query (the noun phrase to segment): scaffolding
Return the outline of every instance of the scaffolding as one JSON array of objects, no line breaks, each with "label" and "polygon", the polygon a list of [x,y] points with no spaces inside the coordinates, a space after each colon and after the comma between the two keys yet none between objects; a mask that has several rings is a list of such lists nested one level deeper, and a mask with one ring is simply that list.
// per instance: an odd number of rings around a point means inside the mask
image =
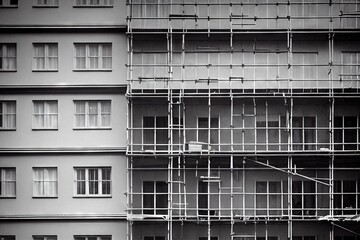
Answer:
[{"label": "scaffolding", "polygon": [[[213,227],[221,223],[229,226],[227,239],[272,239],[270,225],[278,222],[286,224],[286,239],[296,239],[293,227],[301,221],[330,224],[328,239],[335,239],[338,228],[359,237],[358,227],[346,224],[360,221],[360,184],[358,175],[360,165],[357,161],[360,148],[359,73],[360,61],[359,31],[360,17],[360,1],[278,1],[262,0],[233,2],[229,1],[207,0],[193,2],[152,0],[141,1],[128,0],[128,50],[127,81],[128,115],[128,192],[128,240],[134,239],[133,225],[138,223],[163,222],[167,224],[167,239],[186,239],[184,231],[188,224],[195,223],[207,227],[205,239],[213,240]],[[239,230],[242,224],[251,224],[252,231]]]}]

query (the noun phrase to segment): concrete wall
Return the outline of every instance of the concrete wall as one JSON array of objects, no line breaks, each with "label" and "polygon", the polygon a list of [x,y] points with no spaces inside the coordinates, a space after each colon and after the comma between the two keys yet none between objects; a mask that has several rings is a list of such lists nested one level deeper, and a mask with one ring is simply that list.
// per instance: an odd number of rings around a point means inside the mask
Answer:
[{"label": "concrete wall", "polygon": [[73,8],[75,1],[70,0],[64,1],[59,1],[59,8],[33,8],[33,0],[30,1],[19,1],[17,8],[0,8],[0,21],[2,24],[27,25],[87,25],[85,24],[94,25],[112,25],[125,24],[126,12],[126,1],[114,1],[114,6],[111,8]]},{"label": "concrete wall", "polygon": [[[0,72],[0,84],[41,84],[50,85],[57,84],[61,85],[72,84],[126,84],[126,39],[125,35],[117,33],[28,33],[19,33],[7,34],[0,34],[0,43],[17,43],[17,72]],[[75,56],[74,43],[112,43],[112,71],[73,71],[75,67]],[[33,47],[33,43],[58,43],[58,72],[32,72],[32,65],[34,53]],[[11,19],[15,19],[13,16]]]},{"label": "concrete wall", "polygon": [[58,240],[73,240],[75,235],[79,235],[86,236],[93,235],[97,236],[102,235],[111,235],[112,239],[126,240],[126,221],[93,221],[91,220],[87,221],[75,220],[70,221],[28,221],[0,222],[0,235],[15,235],[17,240],[27,240],[32,239],[33,235],[57,235]]},{"label": "concrete wall", "polygon": [[[52,216],[71,215],[114,214],[125,215],[126,203],[126,197],[124,193],[126,190],[126,175],[125,171],[126,165],[126,159],[124,155],[120,154],[71,154],[61,155],[56,154],[12,156],[0,156],[0,167],[16,167],[16,198],[5,199],[7,198],[0,199],[0,216],[13,216],[20,215],[29,217],[43,215]],[[74,197],[74,167],[111,167],[111,197]],[[58,175],[58,197],[54,198],[33,198],[33,167],[57,167]],[[0,233],[0,235],[4,233],[4,227]],[[0,230],[2,227],[2,223],[0,223]]]}]

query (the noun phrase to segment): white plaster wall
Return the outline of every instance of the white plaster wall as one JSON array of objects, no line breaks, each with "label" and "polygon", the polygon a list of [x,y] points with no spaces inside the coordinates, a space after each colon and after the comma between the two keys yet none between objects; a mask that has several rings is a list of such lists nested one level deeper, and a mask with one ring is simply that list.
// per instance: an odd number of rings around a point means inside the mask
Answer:
[{"label": "white plaster wall", "polygon": [[75,1],[69,0],[59,1],[59,8],[33,8],[33,0],[29,0],[27,1],[19,1],[17,8],[0,8],[0,22],[3,24],[26,25],[81,25],[85,24],[108,25],[114,25],[125,24],[126,20],[126,1],[119,1],[115,0],[113,8],[74,8],[73,6]]},{"label": "white plaster wall", "polygon": [[27,240],[32,239],[33,235],[57,235],[58,240],[73,240],[75,235],[111,235],[113,240],[126,240],[126,221],[106,221],[96,220],[94,221],[74,220],[71,221],[26,221],[18,222],[18,221],[2,223],[0,225],[0,235],[15,235],[17,240]]},{"label": "white plaster wall", "polygon": [[[1,156],[0,161],[0,167],[16,167],[16,198],[4,198],[0,199],[0,215],[4,216],[8,215],[13,216],[19,215],[28,216],[45,215],[49,216],[53,215],[82,214],[125,214],[126,204],[126,197],[124,193],[126,192],[126,157],[121,154],[71,154],[61,155],[57,154],[39,155],[35,155],[12,156]],[[111,167],[111,197],[107,197],[103,198],[99,197],[74,197],[74,167],[83,167]],[[33,167],[57,167],[58,173],[58,198],[33,198]]]},{"label": "white plaster wall", "polygon": [[[57,84],[62,85],[73,84],[77,85],[82,84],[126,84],[126,69],[125,65],[127,60],[126,55],[126,38],[124,34],[118,33],[2,33],[0,36],[0,43],[16,43],[17,47],[17,72],[0,72],[0,84],[26,84],[24,85],[39,84],[50,85]],[[112,71],[73,71],[75,67],[75,56],[74,43],[112,43]],[[34,52],[33,47],[33,43],[58,43],[58,72],[33,72],[32,68]]]},{"label": "white plaster wall", "polygon": [[[0,100],[12,100],[16,101],[16,130],[5,130],[0,132],[0,146],[4,148],[51,148],[74,147],[126,147],[126,120],[126,100],[124,95],[116,94],[106,94],[102,93],[96,94],[50,94],[31,94],[1,95]],[[74,115],[75,109],[73,100],[111,100],[111,129],[103,129],[77,130],[73,129],[75,125]],[[32,130],[33,100],[58,100],[58,130]]]}]

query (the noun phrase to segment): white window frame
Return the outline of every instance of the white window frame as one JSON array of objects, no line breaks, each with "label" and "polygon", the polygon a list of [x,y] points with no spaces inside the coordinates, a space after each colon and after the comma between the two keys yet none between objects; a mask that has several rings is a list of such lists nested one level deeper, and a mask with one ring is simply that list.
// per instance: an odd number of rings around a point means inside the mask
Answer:
[{"label": "white window frame", "polygon": [[[0,118],[2,118],[2,126],[0,126],[0,130],[16,130],[16,101],[0,101],[0,105],[2,105],[2,112],[0,112]],[[7,118],[9,115],[13,115],[15,117],[14,120],[14,127],[4,127],[4,125],[8,125],[8,121]],[[10,113],[8,112],[8,108],[9,104],[13,104],[15,108],[15,112],[14,113]]]},{"label": "white window frame", "polygon": [[[113,7],[114,5],[114,0],[74,0],[74,7]],[[97,5],[96,2],[96,1],[98,1]]]},{"label": "white window frame", "polygon": [[[0,43],[0,47],[2,54],[0,57],[1,65],[0,71],[16,71],[17,69],[17,47],[16,43]],[[9,65],[9,60],[10,58],[14,58],[15,60],[14,68],[4,68],[4,66]],[[8,56],[8,48],[10,47],[14,47],[15,51],[15,56]]]},{"label": "white window frame", "polygon": [[[33,63],[32,70],[35,71],[58,71],[58,67],[59,63],[58,64],[59,54],[58,47],[58,43],[33,43]],[[38,57],[35,55],[36,51],[36,47],[44,47],[44,68],[36,68],[36,59],[41,57]],[[55,56],[49,56],[49,47],[51,46],[56,46],[57,55]],[[50,60],[49,59],[51,58],[56,58],[57,60],[56,64],[57,63],[55,68],[50,68],[49,64]]]},{"label": "white window frame", "polygon": [[[112,107],[111,100],[74,100],[74,129],[111,129],[111,123]],[[97,102],[97,125],[95,126],[90,126],[90,119],[89,121],[90,114],[90,110],[89,103],[91,102]],[[85,125],[83,126],[77,126],[76,123],[76,116],[78,115],[84,115],[85,117]],[[76,104],[78,103],[85,103],[85,113],[77,113],[76,110]],[[108,102],[110,105],[110,112],[108,113],[102,113],[101,111],[101,107],[103,103]],[[108,114],[110,118],[109,122],[110,120],[109,126],[102,126],[102,116],[103,116]]]},{"label": "white window frame", "polygon": [[[12,198],[16,197],[16,168],[9,167],[11,168],[0,168],[0,181],[1,187],[0,198]],[[4,192],[3,192],[7,183],[14,183],[14,195],[5,195]],[[11,180],[5,179],[5,175],[6,171],[10,171],[14,171],[15,176],[15,180]]]},{"label": "white window frame", "polygon": [[[50,129],[57,130],[58,128],[59,123],[58,120],[58,101],[56,100],[33,100],[33,118],[32,129],[37,130],[52,130]],[[43,114],[40,113],[40,114],[35,113],[35,105],[36,103],[40,103],[44,104],[44,110],[45,110]],[[35,122],[36,120],[36,115],[44,115],[44,126],[36,126]],[[57,109],[56,113],[49,113],[49,103],[56,103],[56,109]],[[56,117],[56,126],[52,127],[48,126],[49,123],[51,118],[54,114]]]},{"label": "white window frame", "polygon": [[16,2],[16,4],[11,4],[11,1],[13,0],[2,0],[2,4],[0,4],[0,7],[18,7],[18,0]]},{"label": "white window frame", "polygon": [[58,7],[59,5],[59,0],[33,0],[33,7]]},{"label": "white window frame", "polygon": [[[48,198],[57,197],[58,195],[58,172],[57,167],[33,167],[33,197],[44,197]],[[43,171],[45,176],[45,171],[50,170],[50,169],[56,171],[56,179],[54,180],[36,179],[36,171]],[[45,188],[46,188],[45,184],[48,183],[55,183],[55,186],[54,195],[49,195],[45,193]],[[43,189],[44,194],[36,194],[36,192],[35,190],[37,186],[37,182],[40,182]],[[48,239],[44,239],[42,240],[46,240]],[[39,237],[38,235],[37,237]]]},{"label": "white window frame", "polygon": [[[112,43],[74,43],[74,65],[73,67],[75,71],[112,71],[112,62],[113,58],[112,49]],[[76,63],[77,61],[76,60],[79,56],[76,55],[76,48],[80,46],[85,47],[85,56],[80,56],[85,59],[85,68],[78,68]],[[97,46],[98,48],[98,57],[97,55],[98,61],[98,68],[91,68],[90,63],[90,59],[92,58],[90,55],[90,46]],[[111,56],[104,56],[103,53],[103,47],[106,46],[110,46],[111,48]],[[105,68],[103,61],[103,57],[111,58],[111,66],[107,68]]]},{"label": "white window frame", "polygon": [[[110,167],[74,167],[74,196],[77,197],[111,197],[112,195],[112,168]],[[98,180],[96,181],[98,184],[98,193],[96,194],[91,194],[89,190],[90,190],[90,186],[89,181],[90,183],[89,174],[89,170],[97,170],[98,172]],[[77,185],[79,181],[84,181],[85,183],[85,194],[77,193]],[[110,193],[108,194],[103,193],[102,184],[104,182],[109,182],[110,184]],[[103,180],[102,175],[102,170],[107,168],[110,172],[110,179],[108,180]],[[77,180],[78,170],[85,170],[85,179],[83,180]]]}]

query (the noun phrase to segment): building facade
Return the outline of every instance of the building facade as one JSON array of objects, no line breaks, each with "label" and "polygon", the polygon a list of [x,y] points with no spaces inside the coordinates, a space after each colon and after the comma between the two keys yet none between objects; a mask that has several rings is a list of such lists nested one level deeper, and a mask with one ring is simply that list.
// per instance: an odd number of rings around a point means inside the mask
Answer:
[{"label": "building facade", "polygon": [[138,240],[263,240],[354,240],[360,238],[360,110],[359,106],[360,24],[360,3],[356,0],[279,1],[273,0],[248,0],[244,1],[212,0],[187,1],[181,0],[132,0],[124,1],[102,0],[36,0],[32,1],[0,0],[0,240],[113,240],[117,239]]}]

